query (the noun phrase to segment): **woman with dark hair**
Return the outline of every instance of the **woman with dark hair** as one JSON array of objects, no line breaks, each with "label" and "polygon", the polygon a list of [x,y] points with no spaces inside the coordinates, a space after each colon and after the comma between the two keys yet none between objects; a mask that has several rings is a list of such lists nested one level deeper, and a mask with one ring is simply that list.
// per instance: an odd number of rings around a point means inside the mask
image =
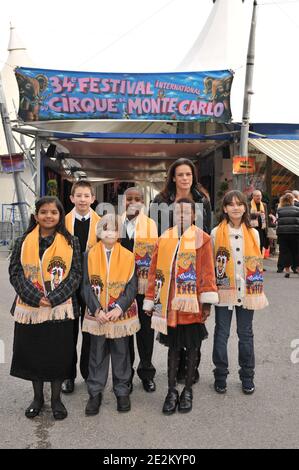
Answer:
[{"label": "woman with dark hair", "polygon": [[[196,168],[192,161],[186,158],[179,158],[169,167],[166,181],[164,189],[155,197],[150,206],[150,217],[154,219],[157,225],[159,236],[174,225],[173,217],[174,203],[181,198],[188,198],[196,203],[195,209],[196,225],[209,234],[211,230],[211,206],[208,193],[198,181]],[[178,383],[185,383],[186,367],[186,352],[182,349],[178,372]],[[201,358],[200,345],[198,351],[198,357],[197,366],[194,379],[194,382],[198,382],[199,378],[198,368]]]},{"label": "woman with dark hair", "polygon": [[162,191],[156,195],[150,206],[150,215],[157,223],[159,237],[165,231],[173,226],[173,210],[175,201],[181,198],[188,198],[192,200],[196,203],[203,204],[201,212],[200,207],[196,207],[197,211],[197,225],[201,224],[203,229],[206,233],[210,233],[211,229],[211,206],[207,190],[198,182],[196,168],[192,161],[186,158],[179,158],[169,167],[166,180],[165,185]]},{"label": "woman with dark hair", "polygon": [[54,419],[66,419],[67,411],[60,399],[61,386],[64,379],[68,378],[72,367],[72,360],[74,352],[73,334],[74,320],[79,314],[79,308],[75,293],[80,283],[81,277],[81,258],[79,241],[67,231],[64,224],[65,216],[62,204],[56,197],[46,196],[37,201],[35,207],[35,214],[31,216],[29,227],[22,237],[16,240],[9,267],[10,281],[16,291],[17,295],[11,310],[15,322],[13,355],[10,375],[32,381],[34,393],[34,399],[25,412],[26,418],[33,418],[39,414],[44,404],[44,397],[43,390],[44,382],[51,382],[51,405]]},{"label": "woman with dark hair", "polygon": [[236,312],[237,330],[239,341],[239,363],[240,367],[239,374],[242,385],[242,389],[245,394],[252,394],[255,389],[253,380],[255,363],[252,325],[254,310],[260,310],[267,306],[268,302],[263,291],[263,264],[258,231],[250,226],[250,216],[246,196],[239,191],[232,190],[225,194],[222,204],[222,222],[212,230],[211,236],[213,241],[216,272],[216,283],[218,288],[219,304],[215,306],[215,325],[213,355],[215,383],[214,388],[217,393],[225,393],[228,368],[227,344],[230,332],[233,308]]},{"label": "woman with dark hair", "polygon": [[281,197],[277,211],[278,218],[277,221],[277,231],[279,247],[279,253],[278,266],[280,266],[282,270],[285,269],[285,277],[290,278],[290,267],[292,267],[295,272],[299,273],[299,208],[294,205],[295,199],[292,193],[287,193]]}]

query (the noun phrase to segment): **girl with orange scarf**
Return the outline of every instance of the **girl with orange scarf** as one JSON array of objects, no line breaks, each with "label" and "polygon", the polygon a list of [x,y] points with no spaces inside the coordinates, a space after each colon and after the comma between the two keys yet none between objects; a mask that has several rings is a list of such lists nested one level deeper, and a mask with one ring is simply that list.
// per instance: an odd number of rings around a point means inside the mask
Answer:
[{"label": "girl with orange scarf", "polygon": [[75,294],[81,279],[81,258],[79,241],[66,230],[64,222],[64,210],[59,200],[55,197],[45,196],[36,203],[35,215],[32,215],[28,229],[22,237],[16,241],[9,268],[10,280],[17,294],[11,313],[14,315],[15,325],[13,355],[10,375],[32,381],[34,392],[34,399],[25,412],[26,418],[33,418],[39,414],[44,404],[44,397],[43,390],[44,382],[51,382],[51,403],[54,419],[65,419],[68,413],[60,399],[61,384],[69,375],[71,370],[74,351],[73,338],[74,320],[79,314],[79,308]]},{"label": "girl with orange scarf", "polygon": [[240,367],[239,374],[242,385],[242,389],[245,394],[252,394],[256,388],[253,381],[255,363],[252,325],[254,310],[260,310],[267,306],[268,302],[263,290],[263,261],[260,249],[258,232],[250,226],[249,210],[245,196],[239,191],[229,191],[224,197],[222,205],[222,222],[212,230],[211,236],[213,241],[216,270],[216,280],[219,297],[219,304],[215,306],[216,318],[214,337],[213,360],[215,366],[214,373],[215,379],[214,386],[216,393],[226,393],[226,383],[228,368],[227,343],[229,335],[233,309],[236,309],[237,330],[239,341],[239,363]]},{"label": "girl with orange scarf", "polygon": [[[198,353],[202,340],[208,336],[204,323],[210,312],[211,304],[219,302],[215,280],[212,248],[210,236],[194,225],[195,215],[195,204],[191,199],[183,198],[176,201],[174,215],[176,225],[162,234],[158,241],[152,257],[148,279],[148,287],[145,295],[144,309],[152,318],[152,328],[159,332],[160,341],[168,347],[168,392],[164,404],[162,412],[167,415],[174,413],[177,407],[179,412],[184,413],[191,411],[192,407],[192,387],[197,366]],[[185,386],[180,396],[176,387],[176,379],[180,356],[180,352],[183,347],[187,349],[186,377]]]}]

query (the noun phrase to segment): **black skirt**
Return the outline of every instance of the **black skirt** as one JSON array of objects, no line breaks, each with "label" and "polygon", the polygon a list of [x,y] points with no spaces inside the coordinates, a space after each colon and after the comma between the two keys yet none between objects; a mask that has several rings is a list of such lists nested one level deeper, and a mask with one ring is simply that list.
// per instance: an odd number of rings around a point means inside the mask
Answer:
[{"label": "black skirt", "polygon": [[158,341],[162,344],[172,349],[180,350],[184,348],[189,349],[195,349],[200,348],[202,340],[206,339],[208,336],[208,332],[204,324],[198,323],[193,324],[185,325],[179,325],[175,328],[171,327],[168,327],[168,334],[166,335],[159,333],[157,337]]},{"label": "black skirt", "polygon": [[32,381],[37,380],[50,381],[67,379],[72,376],[72,363],[74,355],[74,340],[73,335],[74,321],[70,320],[64,321],[52,321],[34,325],[30,324],[28,325],[15,323],[13,351],[13,355],[10,375]]}]

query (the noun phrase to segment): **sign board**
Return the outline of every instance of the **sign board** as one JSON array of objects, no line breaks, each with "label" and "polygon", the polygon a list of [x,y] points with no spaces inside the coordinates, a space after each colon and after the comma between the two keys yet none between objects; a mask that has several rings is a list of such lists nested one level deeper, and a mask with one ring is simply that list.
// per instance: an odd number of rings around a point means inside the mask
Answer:
[{"label": "sign board", "polygon": [[255,158],[251,157],[238,156],[234,156],[233,159],[233,174],[237,175],[238,174],[250,174],[255,173]]},{"label": "sign board", "polygon": [[157,73],[146,74],[77,72],[29,68],[15,68],[15,73],[19,88],[20,100],[19,117],[25,122],[51,120],[114,119],[125,120],[200,121],[227,122],[231,121],[230,92],[234,73],[228,70],[199,72]]}]

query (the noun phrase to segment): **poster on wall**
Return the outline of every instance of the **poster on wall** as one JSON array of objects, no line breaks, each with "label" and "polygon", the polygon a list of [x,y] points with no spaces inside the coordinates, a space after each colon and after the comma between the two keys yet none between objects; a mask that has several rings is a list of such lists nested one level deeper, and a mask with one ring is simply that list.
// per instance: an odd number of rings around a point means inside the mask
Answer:
[{"label": "poster on wall", "polygon": [[14,70],[19,88],[20,102],[18,114],[20,119],[26,122],[52,120],[113,119],[126,120],[199,121],[227,123],[231,121],[230,94],[234,72],[227,70],[192,72],[136,74],[124,73],[108,73],[78,72],[19,67]]},{"label": "poster on wall", "polygon": [[25,168],[24,155],[23,153],[15,153],[13,154],[7,155],[3,155],[0,157],[1,159],[1,165],[3,173],[12,173],[18,171],[24,171]]}]

